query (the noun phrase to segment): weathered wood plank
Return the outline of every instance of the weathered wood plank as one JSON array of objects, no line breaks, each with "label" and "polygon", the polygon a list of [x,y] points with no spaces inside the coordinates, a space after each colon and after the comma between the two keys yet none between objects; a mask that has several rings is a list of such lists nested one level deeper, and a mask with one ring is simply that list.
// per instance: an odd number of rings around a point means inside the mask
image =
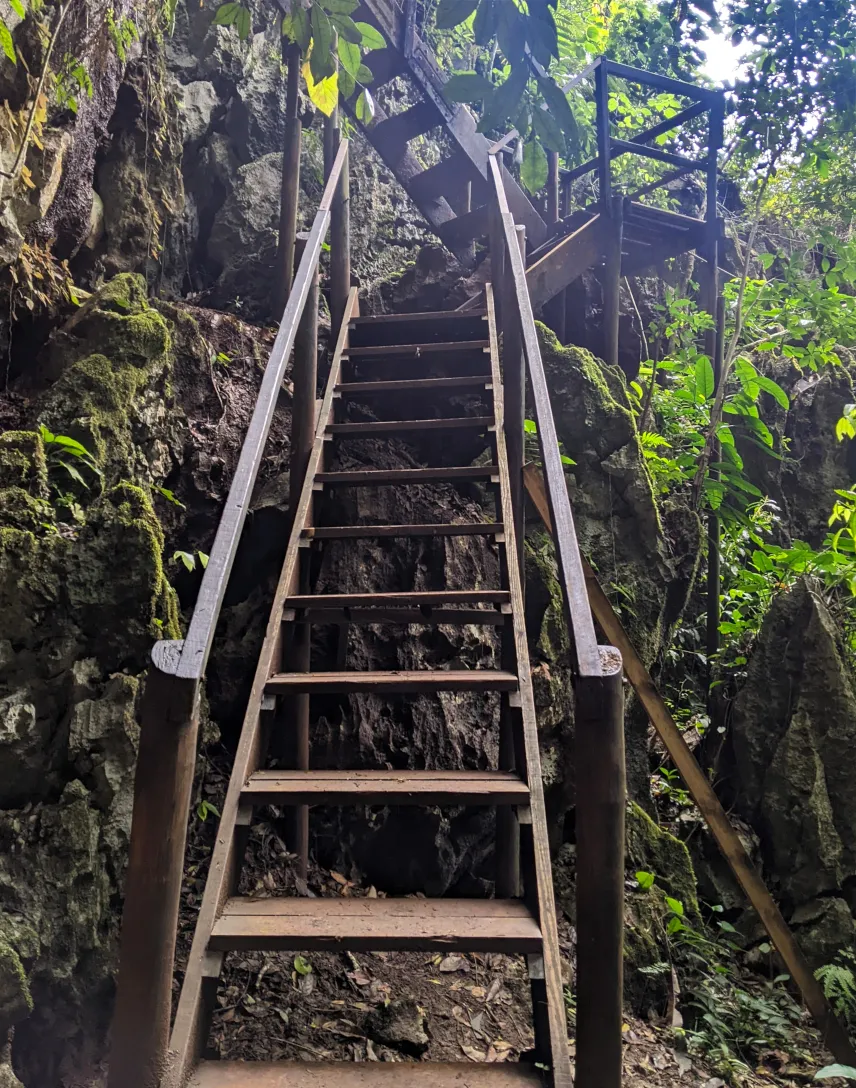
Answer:
[{"label": "weathered wood plank", "polygon": [[271,675],[264,688],[267,694],[279,694],[290,691],[351,693],[373,691],[401,692],[468,691],[513,691],[518,687],[518,678],[514,673],[501,670],[476,669],[468,670],[439,670],[408,671],[280,673]]},{"label": "weathered wood plank", "polygon": [[306,899],[305,898],[229,899],[213,931],[211,945],[218,950],[242,950],[246,949],[307,951],[344,949],[362,951],[454,949],[514,953],[539,952],[541,947],[541,929],[524,903],[514,900],[397,898],[375,899],[351,897]]},{"label": "weathered wood plank", "polygon": [[260,1063],[237,1061],[204,1061],[191,1079],[189,1088],[377,1088],[505,1088],[545,1088],[542,1076],[534,1066],[518,1063],[502,1063],[496,1064],[403,1062],[385,1063],[313,1062]]},{"label": "weathered wood plank", "polygon": [[596,262],[602,253],[604,238],[604,221],[602,216],[597,215],[564,239],[526,271],[526,278],[532,309],[536,310],[558,294]]},{"label": "weathered wood plank", "polygon": [[397,771],[377,770],[304,772],[275,770],[258,772],[249,778],[242,795],[246,802],[256,805],[272,804],[281,805],[312,804],[335,805],[501,805],[528,804],[529,791],[525,783],[513,773],[494,771]]},{"label": "weathered wood plank", "polygon": [[336,539],[361,538],[465,536],[472,535],[500,535],[504,529],[502,523],[480,523],[441,523],[398,525],[374,525],[332,526],[308,528],[304,530],[302,535],[304,539]]}]

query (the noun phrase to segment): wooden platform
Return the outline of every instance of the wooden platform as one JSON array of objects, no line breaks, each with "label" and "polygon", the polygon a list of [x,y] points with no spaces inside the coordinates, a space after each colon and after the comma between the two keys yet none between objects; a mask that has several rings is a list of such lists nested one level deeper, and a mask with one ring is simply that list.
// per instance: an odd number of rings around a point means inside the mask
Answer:
[{"label": "wooden platform", "polygon": [[544,1082],[538,1070],[529,1065],[508,1063],[479,1066],[472,1063],[437,1063],[411,1062],[381,1063],[291,1062],[263,1063],[221,1061],[217,1062],[201,1062],[187,1088],[543,1088]]}]

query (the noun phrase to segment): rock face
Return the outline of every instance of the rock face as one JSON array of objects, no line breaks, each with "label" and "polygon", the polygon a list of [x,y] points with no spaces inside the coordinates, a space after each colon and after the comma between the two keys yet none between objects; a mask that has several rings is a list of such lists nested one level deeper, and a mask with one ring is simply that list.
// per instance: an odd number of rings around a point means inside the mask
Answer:
[{"label": "rock face", "polygon": [[[260,378],[254,350],[241,358],[241,323],[211,314],[204,338],[195,318],[176,307],[151,307],[141,277],[118,275],[80,307],[46,346],[21,391],[22,429],[0,434],[0,1038],[15,1026],[11,1063],[27,1088],[52,1088],[68,1077],[95,1076],[110,1018],[122,879],[128,848],[140,683],[154,639],[179,636],[179,600],[172,581],[192,598],[199,582],[165,554],[165,525],[175,546],[209,548],[213,522],[240,445]],[[263,478],[279,474],[286,426],[279,411]],[[211,373],[210,353],[225,331],[233,365],[218,381]],[[167,482],[193,512],[193,521],[160,490]],[[256,551],[248,560],[263,579],[265,567]],[[77,442],[90,456],[68,453]],[[237,627],[227,610],[227,628]],[[240,598],[240,577],[232,596]]]},{"label": "rock face", "polygon": [[734,752],[733,778],[739,810],[759,833],[764,866],[776,891],[785,902],[796,908],[793,919],[810,955],[819,963],[836,939],[840,948],[856,939],[856,928],[845,900],[856,879],[856,783],[851,772],[856,758],[856,716],[853,673],[840,648],[837,631],[815,585],[805,579],[773,601],[750,661],[747,680],[733,704],[732,733]]},{"label": "rock face", "polygon": [[[614,602],[643,662],[652,665],[667,629],[678,619],[693,583],[700,533],[699,521],[690,511],[667,511],[665,527],[643,458],[622,372],[608,366],[580,347],[561,347],[553,333],[539,325],[539,337],[558,435],[566,455],[575,462],[566,473],[581,552],[591,561],[603,588]],[[627,731],[628,786],[632,797],[647,797],[648,769],[647,718],[639,714],[631,701],[628,708]],[[562,654],[553,655],[557,662],[567,658]]]}]

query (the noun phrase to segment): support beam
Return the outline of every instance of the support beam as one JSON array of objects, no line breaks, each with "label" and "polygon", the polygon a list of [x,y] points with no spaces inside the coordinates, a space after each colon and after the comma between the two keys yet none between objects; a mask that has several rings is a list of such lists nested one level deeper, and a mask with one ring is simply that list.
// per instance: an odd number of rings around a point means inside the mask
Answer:
[{"label": "support beam", "polygon": [[609,365],[618,366],[621,267],[623,228],[623,201],[621,197],[614,197],[612,201],[611,212],[607,225],[604,248],[605,257],[602,275],[603,308],[602,321],[604,340],[604,359]]},{"label": "support beam", "polygon": [[[297,498],[301,495],[315,437],[315,418],[317,375],[319,285],[317,265],[297,332],[294,351],[291,452],[289,491],[293,514]],[[309,722],[310,696],[308,692],[290,695],[288,719],[293,727],[295,742],[294,758],[296,770],[309,770]],[[309,807],[303,805],[294,807],[292,841],[289,845],[297,855],[300,875],[306,879],[308,864],[308,833]],[[308,672],[310,668],[310,626],[297,624],[293,633],[288,663],[291,672]],[[307,593],[309,553],[304,551],[300,564],[298,592]]]},{"label": "support beam", "polygon": [[286,96],[286,121],[283,151],[278,247],[271,302],[272,315],[277,324],[281,319],[291,288],[294,275],[297,226],[297,212],[299,193],[302,126],[298,111],[298,99],[300,64],[300,50],[296,44],[287,45],[283,38],[285,58],[288,70]]},{"label": "support beam", "polygon": [[[583,559],[586,588],[593,615],[605,635],[621,654],[624,670],[651,722],[705,820],[719,848],[760,919],[792,978],[797,985],[826,1045],[839,1063],[856,1066],[856,1050],[832,1009],[778,907],[756,869],[706,776],[691,751],[589,564]],[[549,533],[553,532],[544,478],[537,465],[526,465],[525,476],[527,490]]]},{"label": "support beam", "polygon": [[598,215],[564,239],[526,271],[526,280],[532,307],[536,311],[588,269],[593,266],[601,254],[604,241],[606,221],[604,216]]}]

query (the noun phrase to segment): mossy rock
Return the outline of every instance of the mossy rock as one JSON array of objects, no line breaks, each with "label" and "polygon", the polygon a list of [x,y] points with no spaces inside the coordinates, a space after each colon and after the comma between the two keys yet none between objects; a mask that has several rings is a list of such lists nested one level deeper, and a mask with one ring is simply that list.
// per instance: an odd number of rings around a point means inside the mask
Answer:
[{"label": "mossy rock", "polygon": [[0,434],[0,488],[21,487],[37,498],[48,499],[48,476],[44,445],[40,433],[33,431],[7,431]]},{"label": "mossy rock", "polygon": [[700,921],[695,875],[690,855],[685,844],[679,839],[656,824],[639,805],[632,801],[628,804],[626,818],[626,854],[635,871],[646,871],[654,874],[657,885],[683,904],[686,917],[695,924]]},{"label": "mossy rock", "polygon": [[33,1000],[31,995],[25,970],[18,952],[7,942],[0,940],[0,1037],[5,1037],[11,1027],[27,1017],[33,1009]]},{"label": "mossy rock", "polygon": [[179,638],[180,634],[177,597],[163,570],[163,531],[147,493],[141,488],[122,483],[111,490],[88,511],[86,524],[80,532],[78,545],[70,556],[66,587],[70,603],[85,631],[104,631],[103,644],[98,646],[99,656],[106,651],[141,659],[153,637]]}]

